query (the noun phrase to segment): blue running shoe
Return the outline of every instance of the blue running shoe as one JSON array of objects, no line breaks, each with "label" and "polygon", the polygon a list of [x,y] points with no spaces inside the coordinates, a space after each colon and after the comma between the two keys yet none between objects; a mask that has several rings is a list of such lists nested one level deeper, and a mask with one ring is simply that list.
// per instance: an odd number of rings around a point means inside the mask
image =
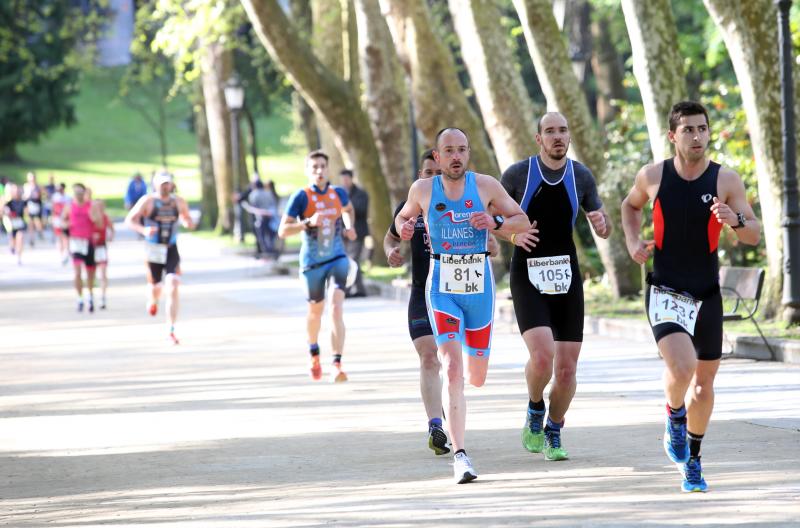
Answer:
[{"label": "blue running shoe", "polygon": [[528,409],[526,415],[526,422],[522,432],[522,442],[525,449],[533,453],[542,453],[544,446],[544,439],[543,424],[545,411],[540,411]]},{"label": "blue running shoe", "polygon": [[687,439],[687,426],[685,417],[673,419],[668,416],[666,422],[664,438],[663,443],[665,451],[671,461],[679,464],[683,464],[689,462],[689,453]]},{"label": "blue running shoe", "polygon": [[681,471],[684,477],[682,485],[682,492],[703,492],[707,491],[708,486],[703,476],[700,459],[700,456],[696,457],[690,457],[688,461],[682,466]]}]

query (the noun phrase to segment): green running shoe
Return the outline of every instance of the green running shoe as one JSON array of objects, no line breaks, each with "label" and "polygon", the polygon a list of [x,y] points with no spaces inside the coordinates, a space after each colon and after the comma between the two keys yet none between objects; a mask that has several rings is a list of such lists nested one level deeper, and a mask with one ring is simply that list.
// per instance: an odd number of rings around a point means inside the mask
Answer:
[{"label": "green running shoe", "polygon": [[551,429],[544,432],[544,438],[545,442],[544,453],[545,459],[549,461],[559,461],[568,459],[568,452],[561,447],[560,431]]},{"label": "green running shoe", "polygon": [[528,409],[526,417],[526,422],[522,434],[522,442],[525,449],[533,453],[541,453],[544,447],[544,440],[543,423],[545,411],[539,411]]}]

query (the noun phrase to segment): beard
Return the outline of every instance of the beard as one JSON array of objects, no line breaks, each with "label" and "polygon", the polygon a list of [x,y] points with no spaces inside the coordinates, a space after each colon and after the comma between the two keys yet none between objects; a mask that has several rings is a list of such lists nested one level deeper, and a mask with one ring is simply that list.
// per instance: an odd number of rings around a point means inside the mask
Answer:
[{"label": "beard", "polygon": [[[564,145],[548,149],[543,147],[542,149],[547,156],[551,159],[559,161],[565,158],[567,154],[569,145],[568,143]],[[563,149],[563,152],[556,152],[556,149]]]}]

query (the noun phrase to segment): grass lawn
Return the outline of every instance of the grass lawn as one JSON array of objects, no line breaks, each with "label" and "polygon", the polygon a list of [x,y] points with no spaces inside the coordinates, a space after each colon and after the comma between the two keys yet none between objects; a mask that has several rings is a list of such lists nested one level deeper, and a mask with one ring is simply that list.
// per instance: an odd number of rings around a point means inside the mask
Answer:
[{"label": "grass lawn", "polygon": [[[40,184],[45,184],[50,173],[59,182],[70,184],[80,181],[92,188],[95,196],[106,200],[115,217],[123,214],[122,199],[130,177],[136,170],[146,175],[160,166],[159,144],[155,132],[138,112],[125,104],[118,96],[118,87],[123,68],[104,68],[91,71],[83,78],[80,94],[75,98],[77,124],[69,128],[63,127],[53,130],[37,144],[23,144],[17,149],[24,162],[20,164],[0,164],[0,175],[8,176],[12,181],[22,182],[27,171],[36,171]],[[304,183],[302,149],[296,146],[289,107],[281,109],[278,115],[258,119],[256,124],[259,143],[259,171],[262,177],[274,179],[279,193],[285,196]],[[196,138],[189,130],[190,110],[188,101],[182,95],[171,102],[168,111],[176,117],[169,118],[167,136],[169,169],[174,173],[180,194],[192,202],[200,201],[199,162],[196,151]]]}]

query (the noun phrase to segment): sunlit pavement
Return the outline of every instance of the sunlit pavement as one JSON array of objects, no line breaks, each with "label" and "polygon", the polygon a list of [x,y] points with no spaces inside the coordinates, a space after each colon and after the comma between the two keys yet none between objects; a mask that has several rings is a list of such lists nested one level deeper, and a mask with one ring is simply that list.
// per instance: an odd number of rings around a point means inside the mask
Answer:
[{"label": "sunlit pavement", "polygon": [[[527,398],[523,378],[525,354],[520,337],[502,324],[495,333],[489,377],[484,388],[468,388],[467,449],[480,476],[473,484],[458,486],[452,482],[451,456],[436,457],[426,447],[426,422],[418,388],[418,361],[407,334],[405,305],[376,298],[347,300],[345,307],[348,336],[344,364],[351,379],[346,385],[309,380],[304,335],[305,305],[297,277],[269,277],[253,259],[226,255],[209,242],[184,236],[181,243],[184,273],[178,347],[169,343],[162,313],[153,318],[145,314],[144,268],[140,243],[125,236],[111,248],[109,310],[77,314],[68,268],[62,268],[52,247],[29,250],[20,269],[2,245],[0,260],[0,522],[9,526],[153,526],[239,527],[340,525],[345,526],[579,526],[706,525],[795,526],[800,515],[800,367],[725,359],[718,379],[716,410],[703,447],[704,472],[710,488],[708,494],[681,494],[679,473],[661,450],[664,415],[660,365],[652,345],[587,336],[579,368],[579,386],[562,435],[571,460],[553,463],[523,450],[520,440]],[[331,360],[327,337],[321,340],[324,366]]]}]

